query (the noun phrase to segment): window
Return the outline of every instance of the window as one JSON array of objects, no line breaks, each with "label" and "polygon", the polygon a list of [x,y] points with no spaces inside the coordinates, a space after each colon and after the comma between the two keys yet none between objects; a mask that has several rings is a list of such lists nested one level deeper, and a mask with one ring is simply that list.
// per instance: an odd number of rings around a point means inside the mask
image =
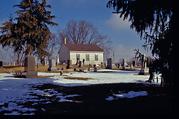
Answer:
[{"label": "window", "polygon": [[80,60],[80,54],[76,54],[76,59],[79,60]]},{"label": "window", "polygon": [[86,61],[90,61],[89,54],[86,54]]},{"label": "window", "polygon": [[95,55],[95,61],[98,61],[98,55]]}]

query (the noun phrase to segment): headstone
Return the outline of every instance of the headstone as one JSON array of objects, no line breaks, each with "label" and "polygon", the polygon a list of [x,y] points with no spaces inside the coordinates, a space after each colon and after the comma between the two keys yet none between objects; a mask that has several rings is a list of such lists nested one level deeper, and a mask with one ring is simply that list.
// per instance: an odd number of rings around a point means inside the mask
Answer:
[{"label": "headstone", "polygon": [[77,58],[76,63],[77,66],[79,63],[79,58]]},{"label": "headstone", "polygon": [[57,70],[56,65],[56,59],[54,58],[50,58],[49,60],[49,64],[48,71],[52,71]]},{"label": "headstone", "polygon": [[93,65],[94,71],[95,72],[97,72],[97,68],[95,64]]},{"label": "headstone", "polygon": [[71,67],[72,61],[71,60],[67,60],[67,67],[65,68],[69,69]]},{"label": "headstone", "polygon": [[104,68],[104,64],[105,63],[101,62],[101,68]]},{"label": "headstone", "polygon": [[133,64],[130,64],[130,69],[134,69]]},{"label": "headstone", "polygon": [[83,66],[85,63],[85,59],[83,59]]},{"label": "headstone", "polygon": [[36,77],[37,76],[37,72],[35,70],[35,58],[32,56],[27,56],[25,59],[25,65],[24,63],[25,67],[26,76],[27,78]]},{"label": "headstone", "polygon": [[79,69],[79,72],[84,72],[84,70],[83,69]]},{"label": "headstone", "polygon": [[88,66],[88,70],[89,72],[91,68],[91,64],[89,64]]},{"label": "headstone", "polygon": [[135,67],[136,64],[135,61],[132,61],[133,68],[134,67]]},{"label": "headstone", "polygon": [[126,65],[126,60],[124,58],[122,61],[122,69],[125,69]]},{"label": "headstone", "polygon": [[149,69],[147,67],[147,63],[145,55],[143,55],[141,62],[141,69],[139,73],[141,75],[148,74],[149,73]]},{"label": "headstone", "polygon": [[60,71],[60,76],[64,75],[63,74],[63,71]]},{"label": "headstone", "polygon": [[118,62],[117,66],[118,70],[120,68],[120,64]]},{"label": "headstone", "polygon": [[56,64],[57,66],[60,62],[59,61],[59,57],[56,57]]},{"label": "headstone", "polygon": [[3,67],[3,63],[4,62],[0,61],[0,67]]},{"label": "headstone", "polygon": [[112,58],[108,58],[107,61],[107,67],[106,68],[108,69],[112,69]]},{"label": "headstone", "polygon": [[80,60],[79,63],[79,67],[81,67],[82,62]]},{"label": "headstone", "polygon": [[61,68],[60,75],[61,77],[63,74],[63,68]]}]

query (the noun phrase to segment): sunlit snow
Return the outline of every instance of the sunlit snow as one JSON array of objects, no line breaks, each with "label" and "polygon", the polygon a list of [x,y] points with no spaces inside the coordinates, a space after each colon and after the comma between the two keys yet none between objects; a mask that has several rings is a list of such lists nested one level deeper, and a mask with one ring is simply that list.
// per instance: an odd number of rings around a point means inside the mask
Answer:
[{"label": "sunlit snow", "polygon": [[[1,73],[0,76],[0,112],[7,111],[6,115],[14,115],[25,114],[30,115],[34,114],[35,109],[18,105],[19,103],[23,103],[29,101],[33,102],[32,106],[33,105],[37,105],[40,101],[43,104],[47,104],[52,102],[42,99],[38,99],[37,95],[38,96],[43,96],[50,97],[54,96],[58,97],[59,102],[73,102],[73,100],[71,99],[67,99],[70,97],[81,96],[77,94],[65,95],[52,89],[45,90],[41,90],[33,89],[32,86],[37,86],[45,84],[50,84],[64,86],[82,86],[95,84],[99,84],[120,83],[126,83],[130,82],[141,83],[147,83],[144,81],[148,80],[149,76],[147,75],[136,75],[139,73],[136,71],[127,71],[113,70],[109,70],[103,69],[105,70],[99,70],[99,72],[85,72],[87,73],[82,72],[64,73],[61,77],[59,73],[49,73],[39,72],[38,75],[45,76],[50,76],[50,78],[15,78],[14,79],[13,74]],[[106,98],[106,100],[111,100],[121,97],[119,98],[124,98],[126,97],[131,98],[142,95],[140,94],[142,93],[139,94],[135,92],[129,92],[125,94],[115,94]],[[88,80],[66,79],[63,77],[74,77],[91,78]],[[35,96],[31,94],[35,94],[37,96]],[[144,91],[143,94],[145,94]]]}]

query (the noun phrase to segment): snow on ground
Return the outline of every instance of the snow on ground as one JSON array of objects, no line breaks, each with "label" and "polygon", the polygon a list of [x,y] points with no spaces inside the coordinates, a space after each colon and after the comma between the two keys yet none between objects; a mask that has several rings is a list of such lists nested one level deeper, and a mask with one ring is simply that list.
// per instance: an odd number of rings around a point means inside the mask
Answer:
[{"label": "snow on ground", "polygon": [[127,92],[129,93],[125,93],[113,94],[113,95],[106,98],[107,101],[117,100],[119,98],[132,98],[144,96],[147,96],[149,94],[145,91],[136,91],[138,92],[132,91]]},{"label": "snow on ground", "polygon": [[[32,106],[33,105],[35,105],[39,103],[44,104],[52,103],[50,101],[42,99],[39,99],[38,96],[43,96],[50,97],[55,96],[58,98],[59,102],[76,102],[69,97],[71,97],[80,96],[77,94],[65,95],[52,89],[45,90],[41,90],[33,89],[32,86],[37,86],[45,84],[52,84],[64,86],[81,86],[95,84],[117,83],[136,82],[143,82],[143,83],[147,80],[149,76],[147,75],[137,75],[138,72],[134,71],[130,71],[110,70],[99,70],[99,72],[89,72],[85,73],[81,72],[65,73],[63,77],[62,75],[61,77],[59,73],[47,73],[39,72],[38,75],[49,76],[51,76],[51,78],[33,78],[35,79],[29,78],[14,78],[12,74],[1,73],[0,76],[0,113],[5,111],[7,115],[9,115],[28,114],[29,115],[34,114],[35,109],[23,106],[24,105],[19,105],[19,104],[27,102],[33,102]],[[72,77],[78,77],[93,78],[89,80],[78,80],[64,79],[65,76]],[[124,98],[129,96],[127,95],[135,95],[137,94],[133,93],[130,92],[126,94],[122,94]],[[120,97],[120,96],[116,94],[108,98],[113,98]]]},{"label": "snow on ground", "polygon": [[[83,85],[98,84],[118,83],[138,82],[145,82],[150,77],[147,75],[136,75],[139,73],[135,71],[129,71],[111,70],[99,70],[99,72],[89,72],[91,73],[76,72],[69,74],[63,74],[68,76],[66,77],[78,77],[87,78],[91,78],[93,79],[85,80],[79,80],[65,79],[61,77],[63,76],[56,75],[53,77],[51,78],[57,79],[61,79],[59,80],[54,80],[55,83],[58,83],[62,85],[69,86],[79,86]],[[43,75],[42,73],[39,74]],[[103,73],[98,73],[101,72]]]},{"label": "snow on ground", "polygon": [[[61,94],[63,93],[58,93],[58,92],[52,89],[50,90],[37,90],[32,88],[32,86],[37,86],[50,83],[52,84],[55,79],[45,78],[42,79],[42,78],[33,79],[29,78],[14,78],[12,74],[0,74],[0,113],[2,112],[6,112],[3,114],[8,115],[18,115],[22,114],[29,115],[35,114],[32,112],[36,111],[35,109],[23,106],[22,104],[26,102],[33,102],[32,106],[40,103],[43,104],[44,104],[52,103],[47,101],[49,100],[39,99],[38,96],[52,97],[50,96],[58,96],[59,102],[61,101],[65,102],[69,102],[69,101],[67,98],[70,96],[66,95]],[[71,97],[76,96],[78,95],[76,93],[76,95],[72,95]],[[73,102],[73,100],[70,101],[71,102]],[[35,95],[35,96],[33,95],[34,93]]]}]

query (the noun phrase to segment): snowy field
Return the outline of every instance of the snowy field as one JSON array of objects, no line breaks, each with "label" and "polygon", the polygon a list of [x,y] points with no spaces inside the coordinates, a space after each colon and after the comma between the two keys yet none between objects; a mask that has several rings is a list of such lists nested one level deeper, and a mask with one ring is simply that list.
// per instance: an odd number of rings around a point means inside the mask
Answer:
[{"label": "snowy field", "polygon": [[[48,90],[38,90],[31,87],[36,86],[38,86],[46,84],[50,84],[68,87],[82,86],[95,84],[122,83],[127,83],[131,82],[140,83],[147,83],[144,81],[148,80],[149,75],[137,75],[138,71],[130,71],[108,70],[99,70],[99,72],[89,72],[85,73],[81,72],[66,73],[62,75],[61,77],[59,73],[47,73],[39,72],[38,75],[45,76],[50,76],[50,78],[38,78],[34,79],[28,78],[14,78],[12,74],[6,74],[4,73],[0,74],[0,114],[2,113],[6,115],[17,115],[21,114],[28,115],[33,115],[36,110],[37,109],[27,107],[21,104],[31,101],[35,105],[39,103],[44,104],[50,103],[52,102],[42,99],[44,100],[39,100],[38,97],[33,95],[34,94],[38,95],[39,96],[44,96],[50,97],[54,96],[58,97],[59,102],[73,102],[74,100],[67,99],[73,97],[80,96],[79,94],[75,94],[67,95],[62,93],[56,92],[56,91],[52,89]],[[112,96],[106,97],[107,102],[108,101],[115,100],[118,98],[131,98],[139,96],[146,96],[148,92],[142,91],[144,92],[136,92],[132,91],[134,92],[130,92],[122,94],[115,94]],[[73,77],[91,78],[88,80],[66,79],[64,77]]]}]

